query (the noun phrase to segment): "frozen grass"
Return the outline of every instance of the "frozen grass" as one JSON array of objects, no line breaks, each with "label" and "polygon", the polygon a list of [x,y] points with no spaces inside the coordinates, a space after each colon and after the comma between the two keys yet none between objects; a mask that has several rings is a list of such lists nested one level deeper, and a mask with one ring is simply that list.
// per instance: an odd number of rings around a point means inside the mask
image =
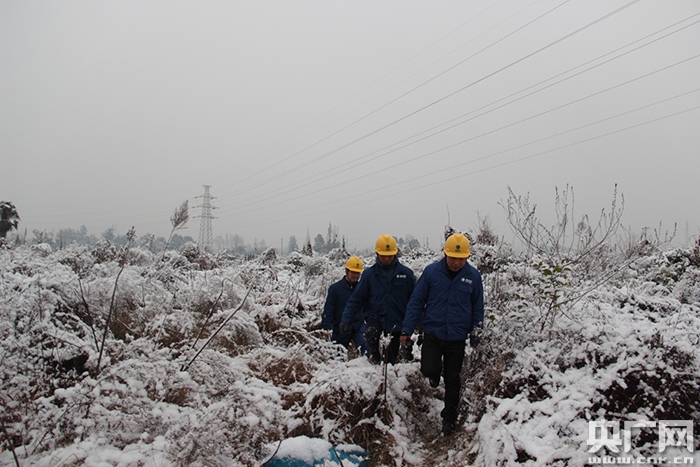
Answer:
[{"label": "frozen grass", "polygon": [[[456,433],[447,438],[439,436],[443,388],[431,389],[419,371],[419,362],[400,363],[387,369],[361,358],[348,359],[346,351],[323,340],[318,325],[327,287],[342,276],[343,255],[278,257],[268,253],[255,260],[225,261],[192,249],[163,256],[132,248],[119,282],[100,372],[95,371],[100,343],[119,266],[118,257],[106,243],[92,252],[74,246],[56,252],[41,246],[0,249],[0,417],[3,426],[0,465],[34,465],[211,466],[258,465],[272,445],[292,436],[360,446],[371,451],[371,465],[542,465],[578,466],[586,464],[588,421],[602,419],[697,420],[700,416],[700,368],[698,363],[700,274],[696,248],[618,257],[611,248],[602,262],[614,272],[601,282],[587,281],[581,270],[548,274],[542,258],[517,255],[507,244],[491,242],[474,248],[473,263],[484,272],[488,317],[480,348],[468,351],[462,375],[464,389]],[[424,250],[407,252],[401,260],[419,274],[440,254]],[[654,451],[656,439],[643,433],[634,449],[640,456]],[[220,325],[231,319],[184,372],[183,368]]]}]

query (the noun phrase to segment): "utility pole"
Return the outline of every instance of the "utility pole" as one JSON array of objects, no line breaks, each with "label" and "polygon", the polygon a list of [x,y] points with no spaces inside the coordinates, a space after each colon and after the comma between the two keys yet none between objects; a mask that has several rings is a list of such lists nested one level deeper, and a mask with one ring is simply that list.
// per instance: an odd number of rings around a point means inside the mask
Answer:
[{"label": "utility pole", "polygon": [[215,218],[211,214],[212,209],[218,209],[211,205],[211,200],[216,198],[210,195],[209,189],[211,185],[203,185],[205,190],[203,195],[194,198],[203,198],[202,204],[198,206],[194,206],[195,208],[200,207],[202,208],[202,215],[193,217],[200,217],[201,219],[199,237],[199,245],[201,249],[209,253],[212,253],[213,239],[212,225],[211,220]]}]

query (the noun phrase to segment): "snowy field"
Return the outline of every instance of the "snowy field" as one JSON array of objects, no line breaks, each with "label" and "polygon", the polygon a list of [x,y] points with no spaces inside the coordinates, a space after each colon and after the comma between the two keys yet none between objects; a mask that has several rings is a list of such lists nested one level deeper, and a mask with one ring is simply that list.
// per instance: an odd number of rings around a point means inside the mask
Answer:
[{"label": "snowy field", "polygon": [[[611,454],[608,447],[589,453],[589,421],[650,421],[656,425],[633,431],[626,459],[637,462],[651,458],[700,463],[697,424],[693,433],[680,433],[659,453],[659,421],[700,421],[700,254],[697,247],[664,251],[645,241],[625,248],[608,246],[579,258],[518,252],[501,241],[480,242],[477,236],[471,260],[484,277],[487,318],[479,349],[469,349],[462,374],[463,390],[457,432],[448,437],[439,436],[443,386],[433,389],[419,372],[420,349],[414,345],[415,361],[386,367],[369,363],[326,341],[319,325],[327,287],[342,276],[347,252],[335,249],[327,255],[277,257],[272,249],[252,260],[209,255],[188,244],[178,252],[154,253],[137,248],[119,248],[104,242],[92,251],[74,245],[55,252],[46,244],[0,248],[0,352],[2,441],[1,466],[256,466],[273,454],[282,440],[294,438],[297,450],[311,452],[318,445],[362,447],[370,452],[369,465],[410,466],[584,466]],[[404,251],[400,260],[418,275],[442,253],[421,249]]]}]

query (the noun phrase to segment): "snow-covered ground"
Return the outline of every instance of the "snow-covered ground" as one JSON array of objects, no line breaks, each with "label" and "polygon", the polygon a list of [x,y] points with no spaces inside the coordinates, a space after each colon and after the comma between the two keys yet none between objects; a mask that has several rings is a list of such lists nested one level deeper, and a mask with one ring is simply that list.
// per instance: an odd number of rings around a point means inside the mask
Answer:
[{"label": "snow-covered ground", "polygon": [[[327,287],[342,276],[345,253],[334,249],[329,255],[276,257],[272,249],[254,260],[212,257],[186,244],[179,254],[117,248],[102,242],[93,252],[75,245],[55,252],[45,244],[0,249],[0,351],[2,442],[0,464],[30,466],[205,466],[260,465],[284,439],[294,439],[294,450],[310,453],[322,446],[358,446],[370,452],[370,465],[462,466],[527,465],[582,466],[611,453],[607,448],[589,453],[589,421],[650,421],[656,426],[632,431],[628,458],[637,461],[660,458],[700,461],[679,430],[664,451],[659,454],[660,420],[695,421],[700,420],[700,256],[697,248],[672,250],[602,251],[598,260],[562,266],[533,255],[517,254],[507,245],[474,245],[472,263],[483,272],[488,317],[479,349],[468,349],[462,376],[464,387],[457,432],[449,437],[439,436],[443,386],[433,389],[420,374],[417,360],[386,367],[356,358],[325,340],[319,324]],[[406,251],[400,260],[419,274],[441,253],[425,250]],[[100,360],[106,320],[112,315]],[[696,427],[690,445],[700,448]]]}]

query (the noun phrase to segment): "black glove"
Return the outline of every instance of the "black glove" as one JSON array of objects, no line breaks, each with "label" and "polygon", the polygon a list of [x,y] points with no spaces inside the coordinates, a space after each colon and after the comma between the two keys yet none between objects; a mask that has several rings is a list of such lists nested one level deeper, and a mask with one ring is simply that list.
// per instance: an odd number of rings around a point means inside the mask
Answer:
[{"label": "black glove", "polygon": [[351,328],[350,323],[340,323],[340,325],[339,329],[341,334],[344,335],[350,334],[351,330]]},{"label": "black glove", "polygon": [[400,347],[400,353],[403,360],[407,361],[411,361],[413,360],[413,356],[412,352],[413,342],[410,338],[406,341],[406,345],[401,344]]}]

